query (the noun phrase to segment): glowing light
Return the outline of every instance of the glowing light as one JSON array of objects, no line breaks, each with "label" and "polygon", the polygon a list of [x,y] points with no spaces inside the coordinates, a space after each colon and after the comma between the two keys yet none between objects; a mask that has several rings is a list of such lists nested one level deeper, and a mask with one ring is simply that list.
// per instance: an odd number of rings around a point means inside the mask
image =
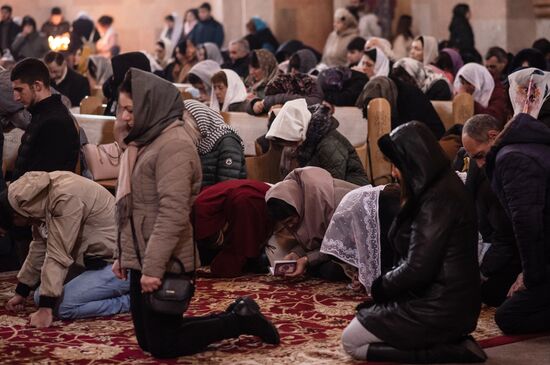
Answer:
[{"label": "glowing light", "polygon": [[69,33],[65,33],[63,34],[55,37],[51,36],[48,37],[48,40],[49,46],[52,51],[67,51],[70,43],[70,37]]}]

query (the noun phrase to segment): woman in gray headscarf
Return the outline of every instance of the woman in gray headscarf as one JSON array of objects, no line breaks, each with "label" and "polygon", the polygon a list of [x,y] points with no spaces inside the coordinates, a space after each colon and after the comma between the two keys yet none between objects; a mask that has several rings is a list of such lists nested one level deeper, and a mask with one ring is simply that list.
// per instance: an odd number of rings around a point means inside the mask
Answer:
[{"label": "woman in gray headscarf", "polygon": [[216,62],[212,60],[205,60],[200,62],[199,62],[191,68],[188,74],[187,78],[188,82],[192,84],[194,88],[198,89],[200,94],[199,100],[203,102],[209,101],[212,89],[211,79],[214,74],[221,70],[220,65]]},{"label": "woman in gray headscarf", "polygon": [[131,68],[120,87],[118,120],[126,125],[126,135],[123,142],[128,146],[122,155],[116,199],[116,214],[119,233],[118,258],[113,265],[113,271],[119,279],[127,279],[130,270],[130,291],[131,311],[136,337],[140,347],[157,358],[171,358],[198,353],[214,342],[247,334],[259,336],[266,343],[279,344],[279,335],[273,324],[262,315],[256,302],[249,298],[239,298],[224,312],[203,317],[195,317],[157,312],[149,303],[147,296],[161,288],[166,273],[187,273],[192,274],[198,262],[193,240],[193,230],[190,220],[192,204],[199,192],[201,183],[201,173],[200,160],[193,142],[183,127],[181,119],[184,107],[180,93],[172,84],[150,73]]},{"label": "woman in gray headscarf", "polygon": [[220,50],[217,44],[210,42],[206,42],[198,47],[198,61],[210,60],[214,61],[220,65],[224,63],[224,60]]}]

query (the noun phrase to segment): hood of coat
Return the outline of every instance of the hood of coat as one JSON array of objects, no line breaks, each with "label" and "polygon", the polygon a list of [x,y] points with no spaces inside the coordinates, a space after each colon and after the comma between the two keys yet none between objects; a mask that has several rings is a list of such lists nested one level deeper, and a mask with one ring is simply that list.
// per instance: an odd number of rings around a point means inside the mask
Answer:
[{"label": "hood of coat", "polygon": [[131,68],[132,99],[134,106],[134,126],[125,139],[125,143],[135,142],[139,146],[144,145],[149,143],[161,134],[163,130],[176,120],[182,117],[184,107],[181,95],[177,88],[169,82],[151,73],[135,68]]},{"label": "hood of coat", "polygon": [[46,172],[29,172],[8,186],[8,199],[10,204],[15,211],[22,216],[29,218],[44,219],[46,214],[46,209],[51,182],[50,174]]},{"label": "hood of coat", "polygon": [[404,180],[413,196],[418,197],[440,176],[446,171],[450,169],[450,163],[441,147],[428,127],[421,123],[416,121],[412,121],[397,128],[390,133],[381,137],[378,142],[380,149],[387,158],[400,170]]}]

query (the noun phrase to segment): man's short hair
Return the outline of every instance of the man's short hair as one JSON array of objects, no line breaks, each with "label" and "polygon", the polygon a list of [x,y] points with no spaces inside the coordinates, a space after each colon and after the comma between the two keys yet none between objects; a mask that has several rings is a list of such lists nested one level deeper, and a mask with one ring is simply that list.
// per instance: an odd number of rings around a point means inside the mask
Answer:
[{"label": "man's short hair", "polygon": [[489,140],[488,131],[495,130],[500,132],[503,128],[502,123],[492,116],[487,114],[477,114],[467,120],[463,127],[462,134],[466,135],[480,143],[484,143]]},{"label": "man's short hair", "polygon": [[114,21],[113,17],[112,17],[108,15],[103,15],[98,19],[98,23],[103,26],[110,26],[112,25]]},{"label": "man's short hair", "polygon": [[205,9],[209,11],[210,13],[211,11],[211,5],[207,2],[205,2],[201,4],[199,8],[201,9]]},{"label": "man's short hair", "polygon": [[366,41],[363,37],[355,37],[355,38],[351,40],[347,47],[347,51],[354,51],[354,50],[363,52]]},{"label": "man's short hair", "polygon": [[62,12],[61,8],[56,6],[51,9],[51,15],[61,15],[62,13]]},{"label": "man's short hair", "polygon": [[250,47],[249,44],[247,40],[243,38],[240,39],[231,41],[230,44],[231,45],[238,45],[241,49],[247,53],[251,52],[250,51]]},{"label": "man's short hair", "polygon": [[1,8],[1,10],[4,10],[10,13],[11,15],[13,11],[11,6],[9,5],[3,5]]},{"label": "man's short hair", "polygon": [[46,65],[40,60],[36,58],[27,58],[18,62],[14,67],[11,72],[11,76],[10,77],[11,81],[19,80],[23,83],[30,85],[34,84],[37,81],[41,81],[48,89],[50,86],[50,80],[49,71]]},{"label": "man's short hair", "polygon": [[508,60],[508,56],[505,50],[499,47],[493,47],[489,48],[485,56],[485,60],[487,60],[491,58],[492,57],[496,57],[498,61],[499,62],[503,63],[507,61]]},{"label": "man's short hair", "polygon": [[59,66],[61,66],[65,60],[65,59],[62,53],[53,51],[49,51],[44,57],[44,61],[46,65],[51,63],[54,62]]}]

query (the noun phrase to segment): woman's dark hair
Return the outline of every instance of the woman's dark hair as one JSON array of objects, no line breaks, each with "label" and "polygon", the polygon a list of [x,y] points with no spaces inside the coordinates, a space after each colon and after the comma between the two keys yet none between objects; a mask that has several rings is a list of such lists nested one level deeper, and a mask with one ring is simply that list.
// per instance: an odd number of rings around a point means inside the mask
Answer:
[{"label": "woman's dark hair", "polygon": [[288,65],[288,70],[290,71],[293,69],[300,70],[301,61],[299,55],[295,53],[295,54],[290,57]]},{"label": "woman's dark hair", "polygon": [[31,25],[33,28],[35,32],[36,30],[36,22],[33,17],[26,15],[28,16],[24,16],[22,20],[21,27],[25,27],[27,25]]},{"label": "woman's dark hair", "polygon": [[165,16],[164,20],[168,21],[175,22],[175,20],[174,16],[170,14],[170,15]]},{"label": "woman's dark hair", "polygon": [[98,19],[98,23],[103,26],[109,26],[113,24],[114,20],[114,18],[108,15],[103,15]]},{"label": "woman's dark hair", "polygon": [[156,44],[157,45],[164,49],[165,49],[165,43],[162,41],[157,41]]},{"label": "woman's dark hair", "polygon": [[202,79],[201,79],[196,75],[192,73],[189,73],[187,76],[187,80],[190,84],[194,85],[197,84],[201,84],[203,83]]},{"label": "woman's dark hair", "polygon": [[227,77],[224,71],[222,71],[224,70],[216,72],[212,77],[211,80],[212,85],[214,85],[216,83],[221,83],[225,85],[227,88],[228,84]]},{"label": "woman's dark hair", "polygon": [[294,207],[289,204],[283,200],[276,198],[270,198],[267,202],[267,211],[269,218],[275,222],[281,221],[290,217],[298,215],[298,214]]},{"label": "woman's dark hair", "polygon": [[125,76],[124,79],[119,88],[119,93],[123,92],[128,94],[128,95],[132,96],[132,90],[131,73],[132,72],[128,71]]},{"label": "woman's dark hair", "polygon": [[439,69],[450,72],[454,74],[454,67],[451,56],[446,52],[440,52],[435,62],[435,64]]},{"label": "woman's dark hair", "polygon": [[251,51],[249,57],[249,65],[256,69],[260,68],[260,65],[259,60],[255,51]]},{"label": "woman's dark hair", "polygon": [[392,79],[396,79],[412,86],[418,87],[418,85],[415,79],[401,66],[397,66],[392,69],[389,76]]},{"label": "woman's dark hair", "polygon": [[469,5],[464,3],[459,3],[461,4],[457,4],[453,9],[453,17],[459,17],[466,18],[466,14],[470,11]]},{"label": "woman's dark hair", "polygon": [[377,56],[377,52],[375,48],[373,48],[368,50],[367,50],[363,53],[366,55],[374,62],[376,62]]},{"label": "woman's dark hair", "polygon": [[403,35],[406,39],[410,39],[414,37],[413,36],[411,29],[412,25],[412,17],[409,15],[402,15],[399,19],[396,30],[396,33],[394,39],[399,35]]}]

